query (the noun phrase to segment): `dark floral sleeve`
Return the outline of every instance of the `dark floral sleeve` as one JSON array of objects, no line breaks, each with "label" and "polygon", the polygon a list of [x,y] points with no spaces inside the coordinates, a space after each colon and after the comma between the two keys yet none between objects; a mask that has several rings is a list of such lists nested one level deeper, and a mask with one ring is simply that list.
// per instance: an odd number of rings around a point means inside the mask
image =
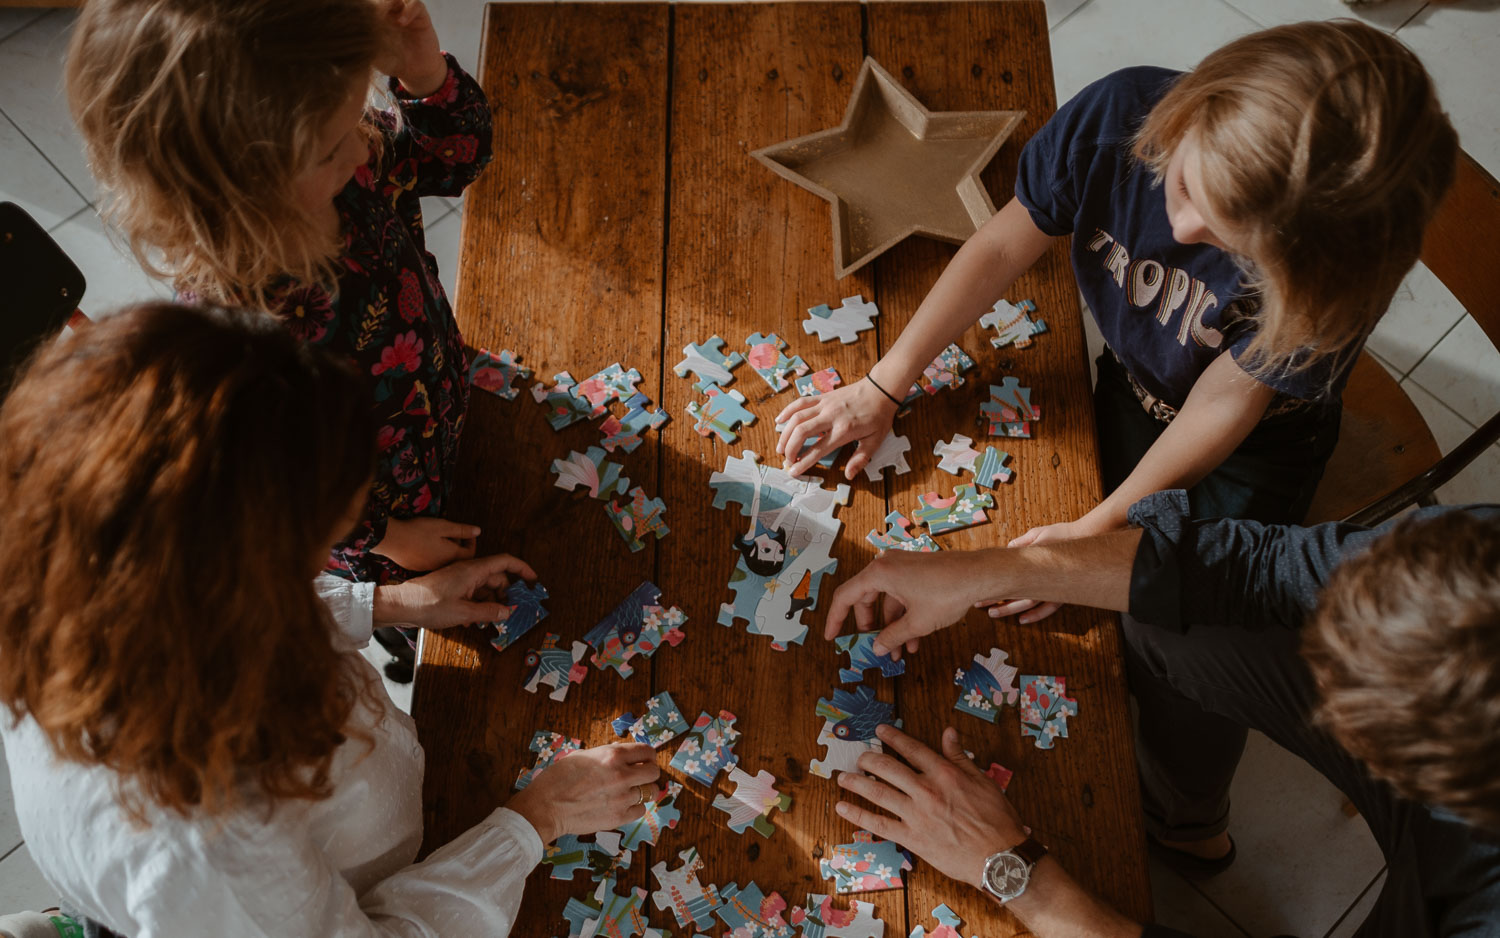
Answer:
[{"label": "dark floral sleeve", "polygon": [[476,178],[492,158],[492,128],[488,100],[476,80],[466,73],[451,55],[443,53],[449,68],[446,80],[436,91],[422,98],[411,97],[394,78],[389,85],[400,112],[399,123],[389,111],[376,116],[388,139],[385,175],[392,183],[419,196],[458,196]]}]

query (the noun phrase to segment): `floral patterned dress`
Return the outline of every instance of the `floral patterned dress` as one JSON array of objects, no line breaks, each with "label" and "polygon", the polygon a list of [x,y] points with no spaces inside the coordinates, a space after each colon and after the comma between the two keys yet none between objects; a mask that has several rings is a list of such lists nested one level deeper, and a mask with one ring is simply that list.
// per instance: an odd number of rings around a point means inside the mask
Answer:
[{"label": "floral patterned dress", "polygon": [[398,582],[414,574],[370,550],[383,538],[387,520],[444,514],[468,398],[467,357],[451,306],[439,281],[436,261],[426,249],[419,197],[459,195],[491,159],[491,121],[487,99],[476,82],[448,55],[449,77],[437,91],[419,100],[406,95],[394,80],[390,84],[401,114],[373,113],[382,147],[335,198],[345,244],[333,293],[323,284],[288,284],[274,309],[294,333],[353,362],[371,381],[373,407],[379,429],[377,465],[364,520],[350,538],[334,546],[328,571],[357,581]]}]

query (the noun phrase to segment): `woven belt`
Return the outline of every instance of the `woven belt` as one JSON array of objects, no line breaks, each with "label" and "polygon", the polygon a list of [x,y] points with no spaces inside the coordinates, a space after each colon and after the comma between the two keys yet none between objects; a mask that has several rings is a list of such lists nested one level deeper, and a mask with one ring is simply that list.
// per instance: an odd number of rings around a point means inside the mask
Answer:
[{"label": "woven belt", "polygon": [[[1178,409],[1157,397],[1145,388],[1130,371],[1112,348],[1106,345],[1106,349],[1126,377],[1135,396],[1145,411],[1154,419],[1163,424],[1170,424],[1178,413]],[[1277,391],[1261,420],[1295,411],[1313,403]]]}]

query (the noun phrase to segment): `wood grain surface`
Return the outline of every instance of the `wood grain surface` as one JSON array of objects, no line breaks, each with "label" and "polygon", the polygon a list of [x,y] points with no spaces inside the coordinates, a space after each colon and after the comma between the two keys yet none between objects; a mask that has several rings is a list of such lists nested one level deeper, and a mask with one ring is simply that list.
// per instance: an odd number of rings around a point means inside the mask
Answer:
[{"label": "wood grain surface", "polygon": [[[777,331],[814,370],[830,366],[855,381],[895,338],[955,248],[913,238],[849,279],[834,280],[827,203],[773,175],[747,155],[756,148],[837,124],[865,53],[873,55],[931,109],[1026,109],[1029,117],[984,176],[998,204],[1008,197],[1020,148],[1055,108],[1043,5],[1038,2],[500,5],[487,8],[481,77],[495,116],[496,161],[467,193],[456,311],[470,345],[514,349],[545,383],[564,368],[580,379],[615,361],[642,371],[641,389],[673,419],[624,461],[626,476],[666,502],[670,535],[631,555],[598,502],[551,487],[550,461],[598,443],[597,421],[553,432],[528,394],[510,403],[476,391],[464,435],[454,517],[482,525],[481,551],[509,551],[530,560],[551,592],[551,617],[504,654],[470,630],[425,634],[412,708],[428,758],[424,795],[427,850],[447,842],[505,801],[535,729],[553,729],[595,744],[610,740],[609,719],[669,690],[688,718],[726,708],[739,715],[741,768],[772,771],[795,801],[771,839],[729,832],[709,790],[686,780],[681,824],[637,856],[625,884],[654,888],[648,868],[693,844],[706,856],[705,879],[718,884],[754,882],[795,906],[832,886],[818,876],[816,859],[853,832],[832,810],[838,787],[806,770],[818,756],[816,701],[834,690],[840,658],[821,637],[822,611],[803,616],[812,629],[804,644],[776,652],[767,638],[715,624],[745,521],[736,507],[714,510],[708,477],[748,449],[774,463],[774,417],[795,392],[775,394],[745,365],[734,374],[757,419],[732,446],[698,436],[682,409],[700,395],[670,372],[684,345],[717,334],[738,351],[749,333]],[[1016,772],[1010,791],[1024,818],[1079,879],[1130,915],[1149,916],[1149,896],[1117,621],[1111,616],[1069,608],[1037,628],[975,616],[924,646],[902,678],[872,682],[917,736],[934,743],[944,725],[956,725],[983,765],[997,760]],[[1065,244],[1059,243],[1010,294],[1035,299],[1050,328],[1030,349],[994,351],[976,328],[960,342],[979,364],[963,387],[920,402],[894,429],[912,438],[909,475],[854,483],[822,599],[874,555],[864,538],[892,507],[911,513],[921,492],[951,493],[958,480],[937,470],[932,444],[960,432],[985,442],[975,418],[988,383],[1015,373],[1043,412],[1036,440],[991,440],[1012,454],[1017,481],[997,492],[992,524],[939,538],[945,550],[1000,543],[1033,525],[1078,517],[1100,498],[1087,360]],[[561,703],[521,692],[524,654],[548,630],[577,639],[645,578],[690,615],[684,644],[664,650],[628,680],[596,670]],[[953,669],[997,644],[1024,673],[1064,674],[1081,711],[1054,751],[1035,750],[1008,708],[995,727],[954,711]],[[1021,933],[1005,912],[919,862],[906,890],[871,895],[890,935],[904,935],[944,901],[965,918],[964,933],[996,938]],[[879,327],[851,345],[821,344],[800,329],[806,307],[860,292],[880,305]],[[591,884],[551,881],[545,866],[532,877],[515,935],[556,934],[564,901]],[[669,914],[650,909],[653,923],[680,932]],[[660,750],[663,768],[677,743]]]}]

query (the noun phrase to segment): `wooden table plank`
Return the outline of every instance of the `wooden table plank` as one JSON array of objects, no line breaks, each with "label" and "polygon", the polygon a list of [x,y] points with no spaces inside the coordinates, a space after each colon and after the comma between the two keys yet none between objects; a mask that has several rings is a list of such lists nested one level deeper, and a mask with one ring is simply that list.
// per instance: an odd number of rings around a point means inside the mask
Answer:
[{"label": "wooden table plank", "polygon": [[[996,624],[979,612],[923,645],[903,679],[902,713],[914,734],[935,744],[944,725],[955,725],[984,766],[995,759],[1016,773],[1009,792],[1023,817],[1076,877],[1128,914],[1146,917],[1150,907],[1131,730],[1116,616],[1071,607],[1036,626],[1020,626],[1012,619]],[[1064,238],[1010,290],[1011,299],[1033,298],[1050,329],[1026,350],[990,348],[990,330],[971,329],[960,343],[977,361],[967,385],[927,399],[897,425],[924,454],[895,486],[893,507],[911,509],[924,491],[952,492],[956,479],[937,469],[930,442],[962,433],[1011,453],[1016,480],[996,491],[993,523],[938,538],[944,550],[998,545],[1036,525],[1075,519],[1102,499],[1089,374],[1077,292]],[[1029,115],[983,177],[998,206],[1010,198],[1020,149],[1055,109],[1045,10],[1041,2],[969,3],[878,2],[869,5],[868,51],[932,110],[1025,109]],[[1015,710],[1001,712],[996,728],[953,710],[952,669],[996,646],[1024,673],[1066,675],[1069,695],[1079,701],[1079,716],[1070,721],[1071,736],[1049,751],[1038,750],[1021,734]],[[876,262],[883,312],[879,328],[888,348],[956,249],[930,240],[910,239]],[[1015,932],[1009,916],[973,892],[960,890],[924,864],[910,880],[910,905],[916,922],[941,901],[963,916],[966,928],[991,937]],[[989,384],[1011,373],[1029,387],[1042,414],[1034,440],[990,439],[977,418]],[[944,688],[916,706],[910,688]]]},{"label": "wooden table plank", "polygon": [[[849,381],[860,377],[876,357],[873,332],[854,344],[821,343],[800,328],[807,307],[862,291],[873,299],[869,274],[837,282],[828,255],[828,205],[781,180],[748,155],[756,147],[838,124],[863,57],[861,8],[851,3],[677,5],[675,9],[670,207],[666,291],[667,346],[672,352],[717,333],[739,352],[751,332],[776,332],[815,370],[833,366]],[[694,713],[726,708],[739,715],[741,768],[750,773],[770,770],[794,799],[791,813],[774,818],[779,830],[770,840],[731,832],[703,789],[688,783],[703,800],[685,813],[672,844],[696,844],[707,859],[705,875],[721,885],[755,879],[765,892],[779,890],[789,905],[802,905],[808,893],[831,893],[816,864],[831,844],[848,842],[852,829],[830,810],[838,790],[831,780],[810,775],[808,762],[825,754],[815,741],[823,720],[815,714],[816,701],[837,686],[837,655],[820,636],[822,613],[804,613],[811,630],[804,644],[783,652],[771,650],[769,638],[712,624],[719,603],[733,598],[726,585],[734,565],[733,539],[748,529],[739,505],[716,511],[708,477],[744,449],[760,453],[764,464],[776,465],[774,416],[796,397],[794,389],[775,394],[746,364],[734,382],[758,417],[734,445],[702,439],[683,420],[666,435],[664,486],[680,527],[663,547],[663,582],[674,596],[701,597],[702,623],[681,647],[655,660],[656,683]],[[860,477],[838,517],[844,526],[833,552],[840,569],[823,580],[823,594],[872,555],[862,536],[884,517],[884,487]],[[674,416],[699,395],[688,381],[669,377],[666,397]],[[900,892],[873,897],[894,932],[906,917]]]},{"label": "wooden table plank", "polygon": [[[663,5],[600,4],[581,17],[575,7],[550,4],[505,4],[488,6],[481,76],[494,114],[495,161],[466,195],[457,316],[470,345],[514,349],[541,378],[567,368],[580,380],[617,360],[643,371],[642,392],[660,401],[661,272],[666,174],[668,11]],[[597,420],[553,432],[528,394],[509,402],[475,390],[464,436],[452,516],[482,525],[481,552],[506,551],[528,559],[551,592],[550,617],[503,655],[472,631],[426,633],[412,704],[428,759],[424,794],[425,848],[439,847],[508,799],[517,769],[533,763],[527,746],[534,730],[545,727],[598,745],[613,740],[608,719],[649,697],[649,675],[623,681],[613,672],[593,671],[563,704],[523,692],[524,656],[548,630],[576,640],[655,569],[655,548],[630,555],[598,501],[556,490],[548,470],[552,459],[599,443]],[[543,866],[528,883],[526,908],[515,935],[548,935],[563,927],[559,914],[568,896],[583,893],[582,884],[552,881]],[[655,495],[659,482],[656,447],[650,440],[631,455],[616,454],[632,481]],[[645,885],[647,868],[637,863],[627,881]]]}]

